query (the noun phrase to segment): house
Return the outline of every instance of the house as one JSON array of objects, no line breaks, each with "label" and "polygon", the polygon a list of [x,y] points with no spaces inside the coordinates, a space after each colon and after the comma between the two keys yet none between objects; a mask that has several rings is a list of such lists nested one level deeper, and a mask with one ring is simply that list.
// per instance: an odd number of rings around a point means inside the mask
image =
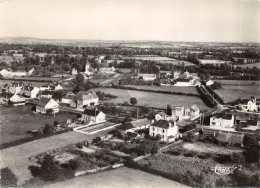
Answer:
[{"label": "house", "polygon": [[141,130],[149,128],[150,124],[151,126],[152,121],[147,119],[148,118],[143,118],[145,119],[140,119],[133,121],[125,123],[124,125],[120,127],[121,131],[125,133],[130,132],[132,132],[136,130]]},{"label": "house", "polygon": [[10,103],[15,106],[21,105],[25,105],[25,99],[16,94],[14,94],[9,100]]},{"label": "house", "polygon": [[156,74],[138,74],[137,78],[140,79],[142,79],[146,81],[152,81],[156,79]]},{"label": "house", "polygon": [[210,86],[214,84],[215,83],[211,80],[208,80],[206,83],[207,86]]},{"label": "house", "polygon": [[80,91],[76,96],[75,101],[76,99],[77,108],[83,108],[87,106],[95,106],[99,104],[99,99],[97,95],[95,93],[89,92]]},{"label": "house", "polygon": [[52,88],[48,85],[41,85],[40,88],[41,91],[46,90],[50,90]]},{"label": "house", "polygon": [[258,111],[258,107],[256,103],[256,99],[253,95],[249,101],[248,100],[247,107],[247,111],[253,112],[257,112]]},{"label": "house", "polygon": [[192,105],[189,109],[188,107],[185,111],[185,116],[187,116],[191,118],[198,117],[199,117],[200,111],[200,110],[195,103],[194,105]]},{"label": "house", "polygon": [[85,109],[82,115],[82,118],[81,119],[86,122],[99,123],[106,121],[105,118],[105,114],[101,111],[100,111],[95,108],[91,109]]},{"label": "house", "polygon": [[162,120],[166,120],[168,115],[163,111],[160,112],[155,115],[155,120],[158,121],[164,119]]},{"label": "house", "polygon": [[37,97],[44,98],[52,98],[52,97],[55,92],[56,91],[48,90],[42,90],[44,91],[39,91],[37,95]]},{"label": "house", "polygon": [[172,117],[173,115],[177,116],[177,119],[181,121],[182,120],[184,115],[186,115],[184,113],[185,109],[184,111],[184,106],[173,106],[172,109]]},{"label": "house", "polygon": [[72,100],[73,102],[76,96],[73,92],[68,92],[63,98],[62,96],[61,102],[66,104],[70,104],[71,102]]},{"label": "house", "polygon": [[221,113],[223,114],[218,114],[210,118],[210,126],[215,127],[225,128],[229,128],[233,127],[234,123],[234,115],[232,114],[225,114]]},{"label": "house", "polygon": [[198,79],[192,78],[177,78],[176,80],[176,84],[175,82],[174,86],[179,86],[186,87],[200,85],[200,81],[199,83]]},{"label": "house", "polygon": [[55,113],[59,112],[59,104],[57,102],[50,98],[40,98],[40,99],[36,105],[36,111],[37,113],[41,113],[45,114],[48,112],[46,111],[50,109],[54,112],[52,113]]},{"label": "house", "polygon": [[50,89],[53,90],[58,91],[56,90],[61,90],[64,88],[58,83],[50,85]]},{"label": "house", "polygon": [[174,141],[177,136],[179,136],[178,127],[176,124],[176,121],[172,121],[160,120],[150,125],[149,130],[149,135],[152,137],[156,137],[158,134],[161,138],[161,141],[167,142],[171,142]]},{"label": "house", "polygon": [[114,67],[110,67],[106,68],[107,67],[102,67],[98,70],[102,73],[105,73],[110,74],[115,72],[115,68]]},{"label": "house", "polygon": [[78,72],[76,68],[73,68],[71,72],[72,75],[74,75],[78,74]]},{"label": "house", "polygon": [[15,82],[10,85],[12,86],[9,86],[9,93],[14,94],[20,94],[23,87],[23,83],[19,82],[21,83],[17,83]]},{"label": "house", "polygon": [[22,89],[21,94],[26,97],[32,98],[36,98],[38,93],[40,90],[38,87],[32,87],[31,85],[29,86],[24,86]]}]

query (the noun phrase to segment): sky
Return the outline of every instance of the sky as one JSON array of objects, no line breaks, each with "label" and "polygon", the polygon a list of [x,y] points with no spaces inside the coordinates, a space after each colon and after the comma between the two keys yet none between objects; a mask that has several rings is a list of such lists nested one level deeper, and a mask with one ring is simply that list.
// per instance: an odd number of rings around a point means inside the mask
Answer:
[{"label": "sky", "polygon": [[52,39],[78,39],[101,40],[147,40],[170,41],[222,42],[260,42],[260,0],[0,0],[0,37],[30,37]]}]

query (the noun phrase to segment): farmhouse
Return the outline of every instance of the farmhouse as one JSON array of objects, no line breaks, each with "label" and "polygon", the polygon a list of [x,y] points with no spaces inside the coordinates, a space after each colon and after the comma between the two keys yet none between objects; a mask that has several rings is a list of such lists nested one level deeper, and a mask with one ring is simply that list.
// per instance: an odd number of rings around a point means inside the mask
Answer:
[{"label": "farmhouse", "polygon": [[195,103],[194,105],[192,105],[189,109],[188,107],[185,111],[185,116],[187,116],[191,118],[195,117],[199,117],[200,111],[200,110]]},{"label": "farmhouse", "polygon": [[96,109],[87,109],[83,112],[82,116],[82,120],[86,122],[99,123],[106,121],[105,118],[105,114],[101,111],[100,111],[95,108]]},{"label": "farmhouse", "polygon": [[24,86],[22,89],[21,94],[26,97],[32,98],[36,98],[38,93],[40,90],[38,87],[32,87],[31,85],[29,86]]},{"label": "farmhouse", "polygon": [[146,129],[151,125],[152,121],[147,119],[148,118],[143,118],[145,119],[140,119],[133,121],[125,123],[124,125],[120,127],[121,131],[125,133],[130,132],[132,132],[136,130],[141,130]]},{"label": "farmhouse", "polygon": [[99,101],[99,99],[97,95],[95,93],[89,92],[80,91],[76,96],[75,101],[76,99],[77,108],[83,108],[87,106],[94,106],[98,105]]},{"label": "farmhouse", "polygon": [[36,111],[37,113],[41,113],[46,114],[47,110],[51,109],[53,112],[54,113],[60,112],[59,111],[59,104],[57,102],[50,98],[40,98],[40,99],[36,105]]},{"label": "farmhouse", "polygon": [[160,112],[155,115],[155,120],[157,121],[162,120],[166,120],[168,115],[163,111]]},{"label": "farmhouse", "polygon": [[10,85],[12,86],[9,86],[9,92],[12,94],[20,94],[23,87],[23,84],[21,83],[17,83],[15,82]]},{"label": "farmhouse", "polygon": [[66,104],[70,104],[72,100],[73,101],[75,99],[76,95],[72,92],[68,92],[63,98],[62,96],[61,102]]},{"label": "farmhouse", "polygon": [[161,137],[161,141],[167,142],[171,142],[175,140],[175,138],[178,134],[178,126],[176,125],[176,121],[172,121],[160,120],[150,125],[149,130],[149,135],[153,137],[156,137],[158,135]]},{"label": "farmhouse", "polygon": [[156,74],[138,74],[137,78],[140,79],[142,79],[146,81],[151,81],[156,79]]},{"label": "farmhouse", "polygon": [[215,127],[225,128],[229,128],[233,127],[234,123],[234,115],[232,114],[218,114],[210,118],[210,126]]}]

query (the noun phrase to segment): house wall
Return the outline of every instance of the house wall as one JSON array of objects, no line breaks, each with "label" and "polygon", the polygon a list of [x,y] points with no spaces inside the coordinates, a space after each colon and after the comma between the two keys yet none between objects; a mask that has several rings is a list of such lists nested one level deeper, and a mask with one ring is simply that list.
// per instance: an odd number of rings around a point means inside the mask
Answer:
[{"label": "house wall", "polygon": [[90,103],[94,103],[94,107],[95,106],[99,104],[99,99],[97,98],[94,99],[81,101],[82,100],[77,100],[77,108],[83,108],[83,106],[86,106],[84,105],[89,106],[90,106]]},{"label": "house wall", "polygon": [[70,99],[62,98],[61,101],[63,103],[70,104],[71,99],[70,101]]},{"label": "house wall", "polygon": [[155,115],[155,120],[158,121],[162,119],[166,120],[166,116],[164,117],[163,118],[160,114],[156,114],[158,115]]},{"label": "house wall", "polygon": [[30,98],[36,98],[39,91],[39,88],[35,87],[30,93]]},{"label": "house wall", "polygon": [[82,114],[82,119],[87,120],[93,121],[93,122],[97,123],[105,121],[105,114],[102,112],[101,112],[95,117],[96,116],[91,116],[86,114]]},{"label": "house wall", "polygon": [[210,126],[216,127],[227,128],[231,128],[234,124],[234,116],[232,116],[231,120],[224,119],[220,118],[211,117],[210,120]]},{"label": "house wall", "polygon": [[173,126],[172,124],[172,127],[167,129],[153,126],[151,125],[149,128],[149,135],[153,137],[156,137],[156,135],[160,135],[162,137],[161,140],[162,141],[166,142],[168,141],[168,137],[170,136],[174,136],[178,134],[178,126],[176,126],[176,121]]},{"label": "house wall", "polygon": [[46,111],[45,107],[39,106],[37,104],[36,109],[37,114],[38,113],[42,113],[45,114],[46,112]]},{"label": "house wall", "polygon": [[45,108],[46,110],[49,109],[54,109],[52,110],[56,113],[59,112],[59,104],[53,100],[52,99],[46,104]]}]

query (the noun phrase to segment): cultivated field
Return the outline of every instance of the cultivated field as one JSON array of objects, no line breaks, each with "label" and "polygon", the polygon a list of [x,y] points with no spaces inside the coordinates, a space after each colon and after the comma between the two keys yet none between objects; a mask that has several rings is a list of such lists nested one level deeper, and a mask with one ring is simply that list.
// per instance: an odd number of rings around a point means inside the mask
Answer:
[{"label": "cultivated field", "polygon": [[247,68],[248,67],[250,69],[254,67],[257,67],[259,70],[260,66],[260,63],[254,63],[250,64],[236,65],[242,68]]},{"label": "cultivated field", "polygon": [[36,129],[42,128],[46,123],[53,124],[54,121],[57,121],[61,123],[66,121],[69,118],[74,118],[75,116],[76,115],[64,114],[56,114],[56,117],[37,114],[33,113],[31,109],[32,106],[19,106],[15,107],[5,107],[0,109],[0,115],[1,119],[0,123],[1,131],[1,135],[0,142],[1,144],[9,142],[31,136],[28,134],[26,134],[26,131]]},{"label": "cultivated field", "polygon": [[176,105],[186,105],[186,107],[190,106],[194,104],[197,104],[200,109],[208,109],[208,108],[199,97],[180,95],[163,94],[159,93],[146,92],[131,90],[118,89],[108,88],[96,88],[91,90],[94,92],[99,91],[105,92],[107,94],[111,94],[117,96],[118,96],[118,98],[107,100],[102,102],[123,103],[126,101],[129,102],[130,98],[135,97],[136,97],[138,102],[137,105],[144,106],[162,108],[166,108],[167,104]]},{"label": "cultivated field", "polygon": [[91,175],[78,177],[73,179],[62,182],[55,183],[45,187],[52,188],[59,188],[82,187],[89,187],[96,188],[105,187],[110,188],[114,187],[114,188],[118,187],[131,188],[141,188],[145,187],[156,188],[175,188],[188,187],[178,183],[167,179],[144,172],[137,170],[124,167],[118,169],[112,170]]},{"label": "cultivated field", "polygon": [[196,88],[197,87],[190,86],[192,87],[185,87],[169,86],[151,86],[139,85],[141,86],[135,85],[124,85],[127,86],[132,87],[134,88],[146,90],[163,91],[178,92],[185,93],[198,94],[198,92]]}]

